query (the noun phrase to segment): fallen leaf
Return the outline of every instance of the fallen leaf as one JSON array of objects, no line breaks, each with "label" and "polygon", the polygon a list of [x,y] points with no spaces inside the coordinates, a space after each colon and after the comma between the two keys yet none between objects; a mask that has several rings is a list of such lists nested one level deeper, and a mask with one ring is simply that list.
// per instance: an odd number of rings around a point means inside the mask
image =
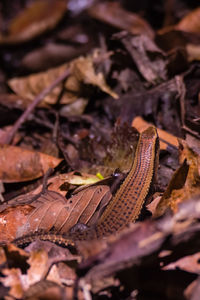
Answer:
[{"label": "fallen leaf", "polygon": [[114,35],[115,38],[121,41],[130,54],[139,71],[146,81],[150,83],[155,85],[162,81],[167,80],[167,58],[165,54],[148,36],[144,35],[133,36],[125,32],[121,32]]},{"label": "fallen leaf", "polygon": [[200,26],[199,22],[200,14],[200,9],[199,7],[195,9],[188,14],[182,19],[180,21],[175,27],[176,29],[188,32],[200,33]]},{"label": "fallen leaf", "polygon": [[195,196],[200,194],[200,156],[187,146],[186,142],[182,141],[180,145],[180,160],[182,164],[180,168],[176,170],[173,176],[156,209],[155,216],[159,216],[163,214],[166,210],[169,206],[173,212],[176,213],[178,208],[178,204],[179,204]]},{"label": "fallen leaf", "polygon": [[0,265],[2,265],[6,263],[6,256],[3,248],[1,246],[0,249]]},{"label": "fallen leaf", "polygon": [[[23,98],[25,98],[29,100],[29,102],[33,100],[44,88],[48,86],[66,70],[67,66],[67,64],[62,65],[62,66],[51,69],[47,71],[29,75],[30,76],[16,78],[12,78],[12,79],[8,81],[8,83],[12,90],[19,96]],[[41,103],[40,106],[44,106],[50,104],[55,104],[57,100],[62,88],[62,84],[60,84],[50,93],[47,95]],[[62,103],[69,103],[73,101],[74,101],[74,96],[70,94],[64,94],[62,98]]]},{"label": "fallen leaf", "polygon": [[146,22],[143,18],[136,14],[132,12],[124,10],[118,2],[110,2],[106,1],[108,2],[103,2],[95,3],[95,5],[88,9],[89,14],[94,18],[98,19],[122,30],[123,29],[135,35],[139,35],[143,34],[147,35],[151,38],[155,37],[154,36],[154,32],[149,23]]},{"label": "fallen leaf", "polygon": [[155,212],[158,205],[161,199],[161,196],[155,196],[155,197],[150,203],[146,205],[146,207],[151,213],[154,218],[154,216]]},{"label": "fallen leaf", "polygon": [[36,72],[51,68],[70,60],[75,58],[88,52],[87,50],[90,49],[90,43],[86,43],[85,45],[81,45],[78,47],[75,45],[69,45],[71,44],[66,45],[58,43],[53,42],[49,42],[48,44],[43,45],[43,46],[33,50],[24,56],[21,62],[21,65],[27,69]]},{"label": "fallen leaf", "polygon": [[1,241],[7,241],[15,239],[17,237],[36,231],[43,231],[47,232],[53,229],[55,231],[61,233],[67,233],[74,225],[78,223],[91,225],[95,223],[101,214],[102,210],[112,197],[109,186],[99,185],[85,188],[68,199],[67,199],[57,192],[48,190],[44,193],[38,194],[38,196],[32,193],[18,197],[8,202],[8,204],[2,205],[2,211],[0,214],[0,225]]},{"label": "fallen leaf", "polygon": [[[95,72],[94,61],[103,59],[99,51],[95,51],[93,55],[89,55],[85,57],[80,57],[74,60],[67,64],[64,64],[58,67],[50,69],[46,71],[24,77],[14,78],[8,81],[8,83],[12,90],[18,95],[31,101],[45,88],[48,86],[57,78],[69,67],[70,72],[70,76],[66,79],[65,84],[65,89],[60,100],[60,104],[68,104],[80,98],[81,96],[81,83],[90,84],[99,87],[103,91],[107,93],[116,99],[118,97],[116,93],[112,91],[110,87],[106,84],[103,73],[100,72],[98,73]],[[41,106],[52,105],[56,103],[63,87],[62,83],[51,92],[47,95],[41,103]]]},{"label": "fallen leaf", "polygon": [[10,288],[9,295],[15,298],[15,299],[19,299],[23,297],[24,283],[23,277],[22,273],[20,269],[10,268],[12,269],[5,269],[1,272],[4,274],[4,278],[1,278],[1,283],[2,281],[3,285]]},{"label": "fallen leaf", "polygon": [[[177,24],[169,26],[167,26],[159,30],[158,30],[156,39],[161,48],[167,50],[165,51],[173,50],[176,48],[183,48],[188,44],[193,44],[194,42],[194,47],[198,46],[199,42],[200,25],[199,24],[200,9],[198,6],[197,8],[185,15]],[[190,50],[193,52],[193,49]],[[191,58],[188,59],[191,60]],[[189,48],[191,47],[190,45]]]},{"label": "fallen leaf", "polygon": [[[116,99],[118,98],[118,95],[114,92],[111,89],[106,83],[104,78],[103,73],[100,72],[96,74],[94,68],[92,57],[88,56],[86,57],[80,57],[75,60],[71,67],[72,67],[72,72],[77,79],[81,82],[83,82],[86,84],[91,84],[98,87],[103,91],[111,96]],[[100,52],[96,51],[95,51],[93,55],[93,59],[95,60],[99,59]]]},{"label": "fallen leaf", "polygon": [[189,167],[186,161],[184,161],[182,165],[175,171],[165,191],[156,208],[154,212],[154,217],[157,217],[163,215],[166,210],[170,207],[174,212],[177,210],[177,206],[178,204],[184,196],[183,189],[184,189],[184,185],[186,181],[188,173]]},{"label": "fallen leaf", "polygon": [[60,115],[64,117],[75,116],[75,115],[78,116],[83,114],[88,103],[88,100],[84,98],[79,98],[74,102],[70,103],[67,105],[62,106],[59,112]]},{"label": "fallen leaf", "polygon": [[200,58],[200,46],[198,45],[196,45],[188,43],[186,46],[186,50],[188,55],[188,59],[190,62],[193,61],[198,60],[199,62]]},{"label": "fallen leaf", "polygon": [[30,102],[29,100],[23,97],[18,96],[18,95],[13,94],[9,94],[3,93],[5,94],[0,94],[0,101],[1,105],[3,105],[11,109],[14,108],[21,109],[21,110],[25,109]]},{"label": "fallen leaf", "polygon": [[63,233],[67,233],[75,224],[80,223],[87,224],[92,222],[96,217],[95,213],[101,202],[103,206],[111,199],[111,194],[108,186],[100,186],[95,186],[89,187],[67,199],[57,193],[52,191],[48,191],[43,195],[41,195],[32,205],[36,208],[30,214],[27,219],[26,223],[17,230],[21,233],[21,235],[31,232],[43,230],[47,232],[53,228],[56,232]]},{"label": "fallen leaf", "polygon": [[95,175],[84,173],[79,174],[81,175],[77,175],[76,172],[72,172],[70,173],[64,173],[59,175],[59,178],[66,183],[66,182],[73,185],[87,185],[96,183],[100,181],[100,179]]},{"label": "fallen leaf", "polygon": [[[5,143],[6,138],[9,131],[11,130],[12,126],[7,126],[1,129],[0,130],[0,145]],[[13,143],[14,145],[18,143],[21,139],[21,135],[18,133],[17,133],[14,138]]]},{"label": "fallen leaf", "polygon": [[40,0],[32,2],[32,5],[25,9],[23,12],[10,22],[8,29],[8,35],[0,35],[0,44],[12,44],[24,42],[30,40],[47,31],[54,28],[64,15],[66,11],[66,2],[62,0],[57,0],[49,1]]},{"label": "fallen leaf", "polygon": [[173,270],[178,268],[187,272],[190,272],[199,274],[200,270],[200,266],[199,262],[200,258],[200,253],[198,252],[193,255],[187,256],[177,260],[176,262],[172,263],[169,264],[163,267],[163,270]]},{"label": "fallen leaf", "polygon": [[[26,296],[32,297],[37,295],[43,293],[53,286],[61,286],[62,282],[61,280],[62,276],[59,272],[59,265],[56,265],[56,263],[73,261],[80,260],[79,256],[71,254],[69,250],[57,246],[49,242],[45,242],[37,241],[31,245],[32,249],[30,251],[30,246],[25,249],[30,253],[28,253],[23,250],[18,248],[11,244],[7,246],[6,254],[6,258],[10,268],[4,268],[0,271],[4,274],[4,278],[0,278],[1,283],[5,286],[10,288],[9,295],[10,295],[16,298],[23,298]],[[67,272],[64,263],[62,269],[64,272],[65,277],[63,279],[67,280],[67,275],[68,273],[70,277],[73,281],[77,278],[73,268],[67,267]],[[48,281],[44,280],[48,274]],[[11,267],[15,265],[20,267]],[[26,264],[26,269],[25,266],[25,262]]]},{"label": "fallen leaf", "polygon": [[[34,284],[30,285],[27,290],[24,291],[23,295],[24,299],[39,299],[43,298],[47,300],[54,299],[60,299],[61,297],[61,289],[59,285],[55,282],[48,280],[40,280]],[[63,294],[63,289],[62,291],[62,296]]]},{"label": "fallen leaf", "polygon": [[33,207],[27,205],[25,206],[20,206],[12,208],[9,208],[0,213],[0,241],[3,242],[7,242],[12,240],[15,239],[18,234],[18,229],[22,226],[27,222],[27,217],[29,214],[33,209]]},{"label": "fallen leaf", "polygon": [[190,165],[187,179],[186,184],[186,190],[187,188],[189,193],[188,197],[193,192],[194,194],[196,189],[196,192],[199,188],[200,178],[200,155],[190,148],[185,141],[182,141],[180,145],[180,162],[182,162],[186,159],[187,159],[187,163]]},{"label": "fallen leaf", "polygon": [[60,163],[62,159],[47,155],[40,152],[32,151],[21,148],[16,146],[0,145],[0,179],[4,182],[19,182],[32,180],[36,178],[40,177],[46,173],[49,168],[54,168]]},{"label": "fallen leaf", "polygon": [[[161,129],[157,128],[158,134],[161,140],[160,141],[160,149],[165,150],[167,149],[168,144],[169,144],[177,148],[178,148],[179,144],[178,142],[178,138],[167,132]],[[132,121],[132,126],[136,128],[139,132],[141,132],[146,129],[150,126],[151,126],[151,124],[142,119],[139,115],[138,117],[135,117]]]}]

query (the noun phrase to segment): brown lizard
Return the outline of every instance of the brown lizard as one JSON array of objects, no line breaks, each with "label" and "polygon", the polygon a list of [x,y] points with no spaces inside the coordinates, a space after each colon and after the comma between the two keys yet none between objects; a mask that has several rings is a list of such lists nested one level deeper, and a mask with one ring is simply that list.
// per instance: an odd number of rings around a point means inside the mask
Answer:
[{"label": "brown lizard", "polygon": [[150,127],[143,131],[140,135],[136,150],[133,164],[126,178],[114,196],[109,203],[96,225],[86,229],[80,230],[74,230],[66,234],[58,234],[50,232],[48,233],[42,233],[38,232],[15,239],[13,243],[20,247],[37,239],[46,240],[64,245],[65,246],[74,246],[74,242],[77,240],[86,240],[104,237],[122,229],[130,223],[136,221],[139,216],[144,203],[147,197],[156,175],[158,165],[159,145],[159,141],[156,129],[155,127]]}]

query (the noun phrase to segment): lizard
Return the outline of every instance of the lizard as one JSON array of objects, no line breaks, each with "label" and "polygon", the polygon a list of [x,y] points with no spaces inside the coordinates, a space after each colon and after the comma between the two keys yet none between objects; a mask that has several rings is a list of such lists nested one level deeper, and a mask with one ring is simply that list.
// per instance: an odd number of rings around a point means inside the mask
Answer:
[{"label": "lizard", "polygon": [[72,230],[66,234],[62,234],[51,232],[46,233],[42,232],[37,232],[17,238],[12,241],[15,245],[20,246],[30,243],[38,239],[41,240],[47,240],[67,247],[74,246],[77,240],[86,240],[102,238],[117,232],[125,227],[130,223],[134,222],[138,219],[145,201],[155,180],[158,166],[159,148],[159,140],[156,128],[152,126],[150,126],[140,134],[133,162],[129,172],[127,176],[116,193],[108,204],[95,226],[88,227],[85,225],[77,224],[76,230]]}]

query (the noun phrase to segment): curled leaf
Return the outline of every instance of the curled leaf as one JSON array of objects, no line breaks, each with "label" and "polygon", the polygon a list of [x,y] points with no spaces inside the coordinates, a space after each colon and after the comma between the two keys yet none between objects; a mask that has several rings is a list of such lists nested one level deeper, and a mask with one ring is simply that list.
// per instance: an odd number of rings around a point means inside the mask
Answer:
[{"label": "curled leaf", "polygon": [[181,143],[180,155],[180,159],[182,163],[181,167],[177,170],[175,172],[167,188],[156,209],[155,216],[159,216],[163,214],[169,206],[173,212],[176,213],[178,208],[178,204],[183,202],[195,196],[200,194],[200,156],[188,147],[186,143],[183,140]]}]

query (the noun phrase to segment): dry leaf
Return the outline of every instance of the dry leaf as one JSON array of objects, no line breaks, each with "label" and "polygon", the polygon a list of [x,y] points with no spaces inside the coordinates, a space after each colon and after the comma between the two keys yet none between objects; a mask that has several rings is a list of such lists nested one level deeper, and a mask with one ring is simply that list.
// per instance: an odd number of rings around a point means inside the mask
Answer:
[{"label": "dry leaf", "polygon": [[87,188],[72,196],[71,198],[67,199],[57,193],[52,191],[48,191],[44,194],[43,194],[32,204],[35,208],[28,217],[26,223],[18,229],[20,235],[40,230],[48,231],[52,229],[52,228],[58,232],[63,233],[67,233],[71,227],[78,223],[91,224],[92,220],[96,220],[96,215],[94,215],[101,202],[103,206],[109,201],[112,195],[108,186],[93,186],[88,188]]},{"label": "dry leaf", "polygon": [[200,274],[200,263],[199,265],[200,257],[200,252],[198,252],[193,255],[187,256],[177,260],[176,262],[172,263],[169,264],[162,268],[165,270],[173,270],[178,268],[187,272],[196,273]]},{"label": "dry leaf", "polygon": [[26,205],[24,206],[20,206],[12,208],[9,208],[0,213],[0,241],[3,242],[7,242],[12,240],[17,237],[18,228],[20,228],[27,222],[27,218],[30,213],[33,209],[33,207]]},{"label": "dry leaf", "polygon": [[[41,280],[32,285],[30,285],[28,289],[24,291],[23,295],[24,299],[44,299],[48,300],[53,299],[60,299],[61,297],[60,292],[61,294],[61,290],[60,286],[58,286],[56,282],[51,281],[47,280]],[[63,294],[63,289],[62,291],[62,296]],[[56,292],[55,290],[56,288]]]},{"label": "dry leaf", "polygon": [[13,299],[19,299],[23,297],[24,282],[23,278],[24,276],[21,271],[20,269],[10,268],[12,269],[5,269],[1,272],[3,273],[5,277],[3,278],[1,278],[1,283],[2,281],[3,285],[10,288],[9,295],[13,297],[15,298]]},{"label": "dry leaf", "polygon": [[200,58],[200,46],[198,45],[191,44],[187,44],[186,46],[186,50],[188,55],[188,59],[190,62],[196,60],[198,60],[199,62]]},{"label": "dry leaf", "polygon": [[[88,42],[83,45],[79,45],[79,47],[76,46],[78,45],[65,44],[61,44],[58,40],[58,43],[51,41],[29,52],[22,58],[21,62],[21,66],[32,71],[36,72],[48,69],[61,64],[65,62],[75,58],[88,52],[89,51],[87,50],[91,48],[91,44],[92,43]],[[84,31],[82,30],[85,30],[80,28],[79,32]],[[70,27],[67,27],[67,31],[68,29]]]},{"label": "dry leaf", "polygon": [[30,102],[28,99],[20,97],[20,96],[13,94],[0,94],[0,101],[1,105],[3,105],[11,109],[14,108],[21,109],[21,110],[25,109]]},{"label": "dry leaf", "polygon": [[8,35],[2,35],[1,33],[0,40],[0,44],[11,44],[24,42],[32,39],[45,32],[50,29],[54,28],[61,19],[66,11],[66,1],[60,0],[47,1],[43,0],[33,1],[33,4],[26,9],[18,16],[12,20],[8,28]]},{"label": "dry leaf", "polygon": [[[183,17],[177,24],[165,27],[159,30],[158,30],[156,39],[158,43],[161,47],[167,51],[176,49],[177,48],[184,48],[188,43],[191,44],[195,43],[194,47],[198,46],[199,42],[200,25],[199,22],[200,12],[200,8],[198,7]],[[192,49],[190,44],[189,49],[190,50],[186,49],[190,56],[190,52],[191,50],[191,55],[196,55],[196,49]],[[190,62],[192,58],[189,57]]]},{"label": "dry leaf", "polygon": [[[188,198],[195,195],[194,194],[200,189],[199,182],[200,184],[200,155],[198,154],[190,148],[188,146],[186,142],[184,141],[182,141],[180,147],[180,162],[183,162],[186,158],[189,165],[189,170],[186,183],[186,189],[188,189]],[[190,194],[192,193],[193,195]]]},{"label": "dry leaf", "polygon": [[[9,131],[11,130],[12,126],[7,126],[0,129],[0,145],[3,144],[5,144],[5,141],[7,137]],[[21,139],[21,137],[20,133],[16,133],[15,137],[14,138],[13,143],[14,145],[18,143]]]},{"label": "dry leaf", "polygon": [[183,18],[175,27],[176,29],[188,32],[199,33],[200,33],[200,21],[199,23],[200,15],[200,8],[196,8],[196,9],[192,11]]},{"label": "dry leaf", "polygon": [[[73,102],[81,97],[81,83],[90,84],[99,87],[103,91],[109,94],[114,98],[118,98],[117,94],[112,91],[105,81],[103,74],[99,72],[98,74],[95,73],[94,60],[102,60],[101,55],[97,50],[92,56],[80,57],[72,61],[68,64],[64,64],[58,67],[47,70],[49,71],[42,72],[24,77],[10,79],[8,83],[11,88],[15,93],[23,98],[28,99],[32,101],[42,90],[48,86],[64,72],[68,67],[70,70],[70,75],[67,79],[65,83],[65,89],[63,93],[62,97],[60,101],[61,104],[67,104]],[[50,93],[45,97],[41,104],[43,106],[56,103],[61,92],[62,86],[62,82]]]},{"label": "dry leaf", "polygon": [[[8,81],[8,83],[12,90],[20,97],[28,99],[32,101],[42,90],[48,86],[66,70],[67,66],[66,64],[62,65],[62,66],[48,70],[49,71],[42,72],[24,77],[16,78],[14,78]],[[41,107],[42,106],[49,104],[55,104],[57,100],[62,88],[62,84],[60,84],[50,93],[47,95],[41,103]],[[64,96],[62,98],[62,103],[69,103],[73,101],[74,101],[74,95],[68,94],[65,92]],[[67,83],[66,86],[67,88]]]},{"label": "dry leaf", "polygon": [[109,186],[100,185],[88,187],[72,196],[71,198],[67,199],[57,192],[47,190],[46,192],[38,195],[31,194],[27,195],[23,195],[12,200],[8,204],[2,205],[2,211],[0,215],[0,231],[1,241],[7,241],[31,232],[39,231],[43,231],[47,232],[53,229],[58,232],[63,233],[67,233],[75,224],[80,223],[91,225],[96,222],[102,210],[112,197]]},{"label": "dry leaf", "polygon": [[167,72],[167,58],[165,53],[156,45],[154,41],[144,34],[145,35],[140,35],[132,36],[131,34],[127,34],[127,32],[121,32],[116,34],[115,33],[115,38],[120,40],[130,54],[139,71],[143,78],[151,84],[156,85],[162,81],[166,81],[167,77],[168,77]]},{"label": "dry leaf", "polygon": [[63,174],[65,173],[59,175],[60,180],[73,185],[88,185],[96,183],[100,181],[100,179],[95,175],[85,173],[81,172],[81,176],[76,174],[76,172],[72,172]]},{"label": "dry leaf", "polygon": [[39,249],[41,250],[34,251],[32,252],[30,257],[27,262],[29,263],[30,267],[27,273],[27,280],[29,285],[31,285],[39,281],[44,278],[44,277],[47,273],[49,267],[48,262],[48,253],[43,249]]},{"label": "dry leaf", "polygon": [[[96,183],[101,180],[96,176],[91,174],[83,173],[80,174],[82,175],[77,175],[73,174],[76,172],[73,172],[69,173],[65,173],[61,174],[48,178],[47,183],[49,190],[54,191],[60,194],[65,197],[67,193],[69,188],[68,188],[70,184],[79,186],[82,185],[87,185]],[[25,194],[16,197],[12,199],[7,202],[0,205],[0,212],[7,208],[25,204],[27,201],[31,201],[31,199],[42,192],[43,184],[42,182],[36,189],[35,189]],[[63,187],[64,184],[64,189]]]},{"label": "dry leaf", "polygon": [[[161,129],[157,128],[158,133],[159,137],[163,140],[160,140],[160,149],[164,150],[166,149],[168,144],[169,144],[177,148],[178,148],[178,138],[167,132]],[[150,126],[151,126],[151,124],[142,119],[139,115],[138,117],[135,117],[132,122],[132,126],[136,128],[139,132],[141,132],[146,129]]]},{"label": "dry leaf", "polygon": [[157,217],[163,215],[166,210],[170,207],[171,209],[175,209],[175,206],[177,209],[177,203],[179,202],[180,198],[179,196],[178,198],[178,193],[183,196],[182,192],[183,194],[182,187],[183,189],[188,173],[188,171],[189,167],[185,160],[184,162],[174,173],[168,185],[168,186],[159,202],[154,212],[154,216]]},{"label": "dry leaf", "polygon": [[4,145],[0,145],[0,179],[4,182],[19,182],[32,180],[36,178],[40,177],[46,173],[49,168],[55,168],[61,161],[61,159],[38,152],[34,151],[27,150],[19,147]]},{"label": "dry leaf", "polygon": [[[111,96],[116,99],[118,98],[118,95],[110,89],[110,88],[106,83],[103,75],[104,74],[99,72],[98,74],[95,73],[94,64],[94,63],[90,56],[86,56],[88,57],[80,57],[75,60],[71,67],[72,67],[72,72],[75,77],[81,82],[83,82],[86,84],[91,84],[98,87],[103,91]],[[101,54],[97,51],[95,51],[93,55],[93,60],[98,60],[99,58],[99,54]]]},{"label": "dry leaf", "polygon": [[152,38],[154,37],[154,32],[150,25],[142,18],[138,15],[129,11],[124,10],[120,5],[119,3],[115,2],[110,2],[106,1],[108,2],[103,2],[95,3],[95,5],[88,10],[89,14],[93,17],[107,23],[120,29],[123,29],[135,35],[145,34]]},{"label": "dry leaf", "polygon": [[178,204],[183,202],[199,194],[200,194],[200,156],[190,149],[183,140],[181,146],[182,148],[180,154],[180,161],[183,162],[181,167],[175,172],[165,192],[156,209],[155,216],[161,216],[169,206],[173,212],[176,213],[178,208]]},{"label": "dry leaf", "polygon": [[[9,295],[10,295],[16,298],[32,297],[42,293],[48,289],[53,286],[57,286],[62,284],[61,277],[66,274],[66,268],[62,268],[65,272],[64,274],[59,274],[59,266],[55,265],[57,262],[66,261],[71,261],[80,260],[78,256],[71,254],[69,250],[61,248],[51,243],[47,242],[36,241],[32,246],[32,250],[28,249],[29,254],[21,249],[19,249],[11,244],[7,246],[6,254],[7,262],[9,265],[10,269],[6,268],[1,270],[5,277],[0,279],[1,283],[5,286],[10,287]],[[74,271],[67,266],[67,274],[70,274],[71,278],[76,279],[76,275]],[[24,267],[29,267],[27,271],[28,272],[24,272]],[[44,279],[48,273],[48,281],[44,280]],[[19,268],[13,268],[12,265],[17,266],[19,265]],[[67,281],[67,277],[63,278]]]},{"label": "dry leaf", "polygon": [[[63,190],[60,188],[66,183],[76,185],[89,184],[97,182],[99,180],[96,176],[82,173],[82,176],[74,175],[74,171],[70,173],[63,174],[49,178],[47,184],[51,191],[47,191],[45,195],[40,195],[43,187],[43,183],[34,190],[26,194],[24,194],[12,199],[6,203],[2,203],[0,206],[0,231],[1,241],[8,241],[13,240],[16,236],[20,236],[27,232],[30,225],[30,214],[33,213],[33,218],[38,217],[38,223],[34,225],[34,221],[31,222],[32,226],[31,230],[34,230],[43,217],[42,212],[47,215],[44,217],[46,224],[43,229],[47,230],[52,227],[57,215],[59,209],[66,205],[67,200],[70,204],[70,200],[63,197],[67,194],[67,189]],[[103,195],[101,192],[100,195],[91,198],[91,202],[84,211],[79,221],[82,223],[94,223],[98,217],[100,210],[96,211],[96,207],[103,199]],[[50,205],[49,211],[46,213],[47,205]],[[55,216],[51,220],[51,212]],[[48,222],[48,212],[50,215],[50,219]],[[54,206],[56,206],[55,215],[54,214]],[[41,229],[43,223],[41,223],[39,228]],[[84,196],[87,197],[87,192]],[[109,196],[107,200],[109,202]],[[53,201],[50,203],[47,201]],[[106,204],[106,201],[102,206]],[[39,212],[36,210],[39,209]]]}]

